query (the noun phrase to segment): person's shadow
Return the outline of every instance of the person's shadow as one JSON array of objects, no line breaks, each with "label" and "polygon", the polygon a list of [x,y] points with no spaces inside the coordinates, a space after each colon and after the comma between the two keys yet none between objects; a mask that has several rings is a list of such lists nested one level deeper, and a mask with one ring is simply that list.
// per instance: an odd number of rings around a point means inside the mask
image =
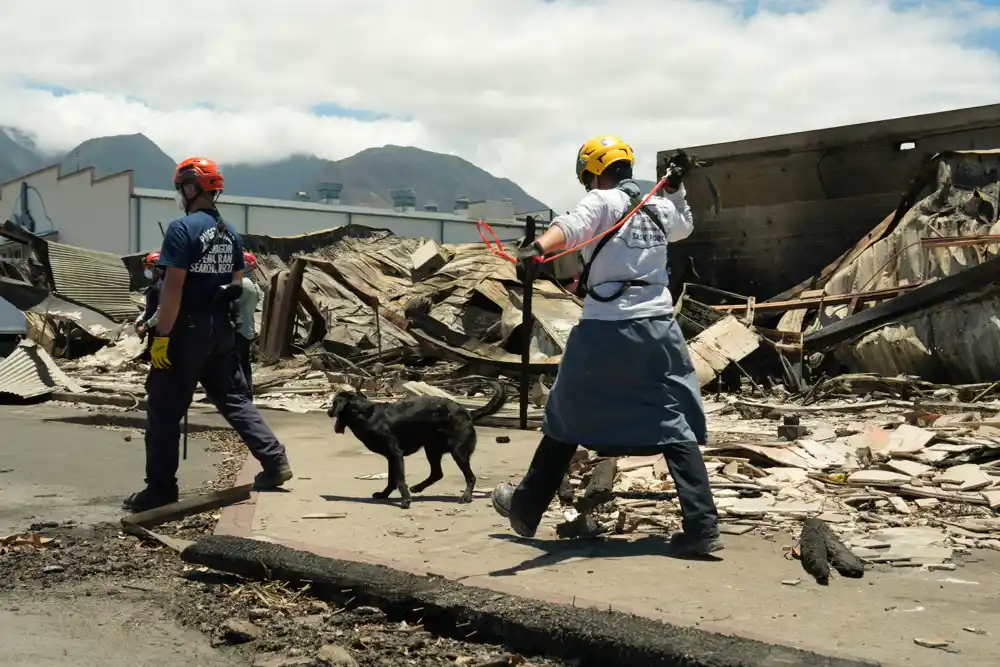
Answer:
[{"label": "person's shadow", "polygon": [[490,572],[488,576],[512,576],[520,572],[543,567],[555,565],[571,558],[624,558],[640,556],[653,556],[687,560],[710,562],[721,562],[722,558],[712,555],[697,557],[684,557],[671,552],[669,541],[662,536],[654,535],[647,535],[639,539],[629,540],[605,539],[601,537],[545,540],[534,538],[524,538],[507,534],[490,534],[490,538],[529,545],[537,549],[542,553],[515,566]]}]

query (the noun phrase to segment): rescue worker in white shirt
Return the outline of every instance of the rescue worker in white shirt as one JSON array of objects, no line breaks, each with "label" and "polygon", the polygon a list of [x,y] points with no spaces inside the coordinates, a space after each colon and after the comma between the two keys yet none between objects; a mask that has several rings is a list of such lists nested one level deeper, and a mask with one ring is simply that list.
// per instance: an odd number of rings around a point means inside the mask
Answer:
[{"label": "rescue worker in white shirt", "polygon": [[[545,410],[542,438],[527,472],[517,487],[505,482],[491,494],[494,507],[520,536],[532,537],[560,485],[578,445],[608,456],[664,454],[676,488],[682,512],[682,531],[671,536],[670,551],[676,556],[703,556],[723,548],[717,525],[717,512],[699,445],[707,443],[707,428],[698,381],[681,329],[676,321],[668,285],[667,244],[687,238],[694,228],[682,181],[684,160],[678,160],[665,187],[619,229],[582,248],[584,267],[578,284],[585,295],[582,319],[571,331]],[[602,135],[587,141],[578,152],[575,175],[588,192],[571,213],[557,217],[535,242],[518,250],[518,263],[534,262],[544,255],[587,242],[614,226],[642,201],[642,192],[632,179],[634,156],[631,147],[616,136]]]},{"label": "rescue worker in white shirt", "polygon": [[257,259],[251,251],[243,251],[246,265],[244,275],[242,279],[242,292],[236,303],[237,317],[237,329],[235,346],[241,368],[246,379],[248,397],[252,398],[253,394],[252,375],[252,358],[251,349],[254,338],[254,319],[257,305],[261,298],[261,290],[251,276],[257,267]]}]

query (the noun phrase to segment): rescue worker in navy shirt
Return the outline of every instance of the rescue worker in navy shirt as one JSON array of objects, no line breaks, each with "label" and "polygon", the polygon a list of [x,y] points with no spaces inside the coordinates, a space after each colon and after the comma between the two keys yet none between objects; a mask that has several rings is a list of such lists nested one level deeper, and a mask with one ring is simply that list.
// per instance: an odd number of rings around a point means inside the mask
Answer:
[{"label": "rescue worker in navy shirt", "polygon": [[216,163],[204,158],[191,158],[178,164],[173,178],[178,205],[186,215],[170,223],[165,234],[157,265],[166,269],[159,296],[159,312],[150,345],[151,368],[147,379],[146,488],[126,498],[124,508],[135,513],[178,501],[177,471],[179,464],[180,424],[189,406],[198,383],[264,468],[255,478],[256,489],[275,489],[293,477],[284,448],[251,402],[235,350],[235,326],[232,316],[232,302],[238,297],[245,263],[242,242],[234,228],[222,220],[215,203],[223,191],[224,179]]}]

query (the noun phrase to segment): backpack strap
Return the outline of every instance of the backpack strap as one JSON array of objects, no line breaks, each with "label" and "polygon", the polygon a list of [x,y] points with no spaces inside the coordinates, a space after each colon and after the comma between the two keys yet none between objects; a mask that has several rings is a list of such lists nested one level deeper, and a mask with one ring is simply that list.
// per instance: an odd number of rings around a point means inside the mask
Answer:
[{"label": "backpack strap", "polygon": [[[206,209],[205,212],[216,220],[215,232],[211,241],[205,248],[195,261],[190,264],[193,266],[199,263],[223,240],[227,233],[225,223],[220,214],[216,209]],[[234,242],[233,247],[233,262],[235,267],[236,251],[236,245]]]},{"label": "backpack strap", "polygon": [[[588,287],[588,283],[592,266],[600,252],[621,229],[612,234],[606,234],[599,240],[589,261],[585,262],[577,284],[576,295],[582,298],[589,296],[599,302],[606,303],[619,299],[630,287],[650,285],[647,281],[639,279],[608,282],[620,282],[619,287],[612,295],[605,297],[599,295]],[[642,211],[648,215],[660,231],[666,236],[665,228],[657,209],[647,204],[642,206]],[[634,197],[630,197],[630,204],[614,224],[618,224],[641,206],[643,196],[640,194]]]}]

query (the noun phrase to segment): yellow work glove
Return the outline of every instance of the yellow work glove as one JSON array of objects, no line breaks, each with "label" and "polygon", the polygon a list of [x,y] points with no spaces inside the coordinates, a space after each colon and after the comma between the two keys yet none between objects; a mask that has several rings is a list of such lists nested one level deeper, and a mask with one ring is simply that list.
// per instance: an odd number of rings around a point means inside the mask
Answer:
[{"label": "yellow work glove", "polygon": [[150,351],[151,362],[154,368],[159,369],[169,369],[171,364],[168,358],[168,353],[169,337],[165,336],[153,336]]}]

